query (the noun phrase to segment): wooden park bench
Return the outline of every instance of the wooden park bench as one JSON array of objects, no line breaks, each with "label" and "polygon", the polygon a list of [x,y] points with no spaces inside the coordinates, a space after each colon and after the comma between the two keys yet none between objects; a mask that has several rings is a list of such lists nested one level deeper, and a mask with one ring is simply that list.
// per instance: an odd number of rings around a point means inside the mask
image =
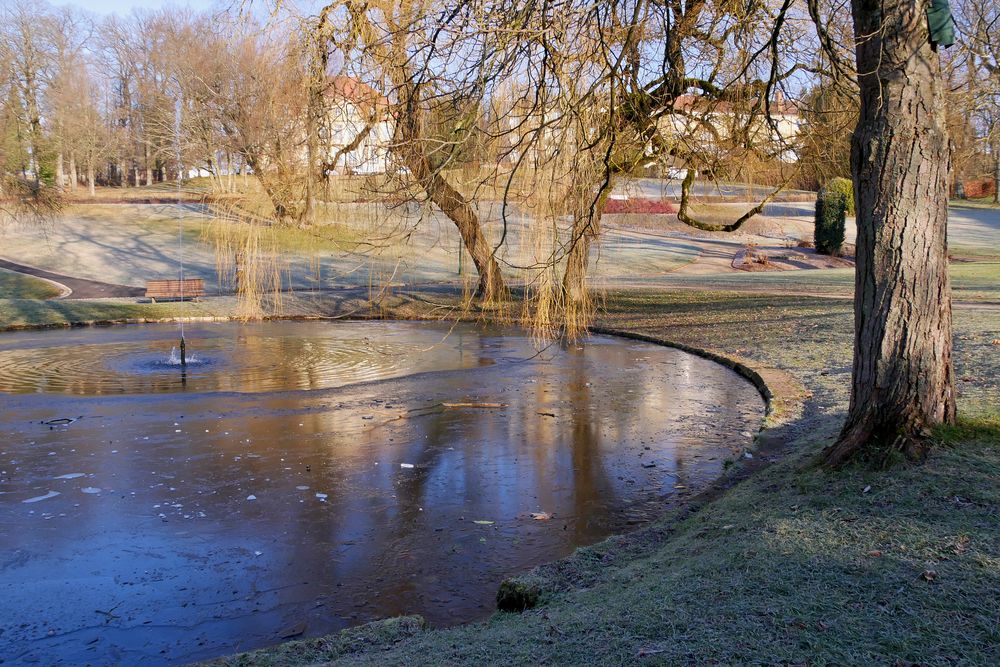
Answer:
[{"label": "wooden park bench", "polygon": [[197,299],[205,294],[204,281],[200,278],[179,280],[169,279],[147,281],[145,296],[154,304],[158,299],[163,300],[173,299],[180,300],[191,299],[197,301]]}]

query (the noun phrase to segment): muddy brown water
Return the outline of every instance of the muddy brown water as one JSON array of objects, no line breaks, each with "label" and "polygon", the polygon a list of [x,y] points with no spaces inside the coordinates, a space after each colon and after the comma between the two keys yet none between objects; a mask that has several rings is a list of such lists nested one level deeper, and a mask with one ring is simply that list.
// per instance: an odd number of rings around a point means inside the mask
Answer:
[{"label": "muddy brown water", "polygon": [[177,339],[177,327],[156,325],[0,334],[0,633],[0,663],[7,664],[179,664],[275,643],[292,636],[309,637],[394,614],[421,614],[438,627],[489,615],[501,578],[567,555],[574,549],[648,521],[677,499],[704,487],[749,440],[763,416],[764,404],[753,386],[725,367],[674,349],[598,335],[580,345],[539,347],[520,330],[393,322],[273,322],[187,327],[188,350],[196,359],[185,371],[167,362]]}]

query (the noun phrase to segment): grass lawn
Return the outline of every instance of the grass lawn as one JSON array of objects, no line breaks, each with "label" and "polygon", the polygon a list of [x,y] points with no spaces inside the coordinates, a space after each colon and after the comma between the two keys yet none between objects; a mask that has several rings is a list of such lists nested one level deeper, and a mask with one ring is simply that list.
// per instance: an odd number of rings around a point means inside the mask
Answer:
[{"label": "grass lawn", "polygon": [[782,370],[803,384],[807,396],[800,413],[762,433],[760,451],[748,467],[773,458],[773,464],[747,475],[743,463],[731,467],[732,479],[649,527],[578,551],[573,557],[523,575],[518,581],[541,592],[541,605],[522,614],[498,613],[481,622],[448,629],[427,629],[418,618],[407,617],[352,629],[338,635],[300,641],[218,661],[226,665],[265,665],[700,664],[1000,664],[1000,449],[1000,349],[991,342],[1000,337],[1000,319],[995,309],[956,309],[956,365],[962,421],[958,427],[938,429],[935,453],[922,465],[901,464],[885,473],[855,467],[834,472],[812,466],[818,451],[835,436],[846,407],[852,325],[850,304],[815,298],[697,292],[668,294],[632,292],[609,295],[600,324],[708,348],[758,367]]},{"label": "grass lawn", "polygon": [[17,299],[40,300],[49,299],[59,295],[61,291],[49,282],[27,275],[0,269],[0,299]]}]

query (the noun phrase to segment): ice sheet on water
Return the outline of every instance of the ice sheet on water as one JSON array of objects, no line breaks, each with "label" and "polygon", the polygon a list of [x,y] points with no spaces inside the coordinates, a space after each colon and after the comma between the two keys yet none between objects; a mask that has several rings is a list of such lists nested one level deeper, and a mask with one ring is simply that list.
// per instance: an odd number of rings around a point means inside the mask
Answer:
[{"label": "ice sheet on water", "polygon": [[50,491],[44,495],[30,498],[21,502],[25,504],[34,503],[55,497],[61,495],[59,492]]}]

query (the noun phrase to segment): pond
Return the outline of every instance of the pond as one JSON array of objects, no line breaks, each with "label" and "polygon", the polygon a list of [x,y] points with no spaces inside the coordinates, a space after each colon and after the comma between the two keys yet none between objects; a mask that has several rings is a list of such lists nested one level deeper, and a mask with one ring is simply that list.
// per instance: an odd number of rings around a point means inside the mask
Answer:
[{"label": "pond", "polygon": [[756,388],[726,367],[672,348],[596,335],[575,346],[539,345],[521,330],[435,323],[283,322],[187,326],[189,363],[185,368],[169,362],[178,338],[177,326],[146,325],[0,334],[0,655],[16,664],[180,664],[334,630],[388,616],[419,613],[439,627],[490,615],[501,578],[570,554],[574,548],[648,522],[675,501],[704,487],[751,441],[765,410]]}]

